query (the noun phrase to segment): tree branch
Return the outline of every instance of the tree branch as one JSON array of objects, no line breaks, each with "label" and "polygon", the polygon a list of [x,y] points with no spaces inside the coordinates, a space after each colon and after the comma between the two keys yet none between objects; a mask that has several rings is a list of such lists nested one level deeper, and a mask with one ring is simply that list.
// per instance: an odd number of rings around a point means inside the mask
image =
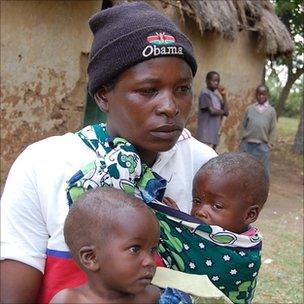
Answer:
[{"label": "tree branch", "polygon": [[304,66],[303,66],[299,68],[297,68],[295,73],[292,73],[291,77],[294,83],[304,72]]}]

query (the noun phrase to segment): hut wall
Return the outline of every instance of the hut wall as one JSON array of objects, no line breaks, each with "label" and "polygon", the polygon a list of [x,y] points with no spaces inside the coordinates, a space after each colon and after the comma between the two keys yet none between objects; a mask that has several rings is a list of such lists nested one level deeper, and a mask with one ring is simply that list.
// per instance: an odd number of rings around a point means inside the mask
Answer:
[{"label": "hut wall", "polygon": [[[1,1],[1,186],[13,161],[22,150],[29,144],[45,137],[78,129],[82,123],[85,108],[86,74],[87,57],[92,39],[87,23],[88,18],[96,11],[100,9],[101,1]],[[148,2],[164,12],[179,24],[193,42],[198,62],[198,71],[194,84],[194,99],[192,111],[188,126],[194,135],[196,131],[197,102],[200,91],[205,84],[204,77],[209,70],[217,70],[221,75],[222,83],[227,89],[230,108],[230,116],[223,121],[223,129],[219,151],[236,149],[238,142],[238,126],[245,108],[252,100],[254,90],[261,80],[265,57],[262,53],[258,56],[255,50],[254,38],[247,32],[241,32],[237,40],[232,42],[226,41],[217,34],[213,33],[205,33],[202,37],[195,23],[186,18],[185,23],[181,23],[180,16],[171,6],[163,7],[158,1]]]},{"label": "hut wall", "polygon": [[87,55],[91,42],[91,36],[87,21],[92,13],[100,9],[101,1],[1,1],[1,186],[5,179],[9,168],[16,157],[28,144],[48,136],[75,130],[81,125],[83,119],[86,81],[86,73]]}]

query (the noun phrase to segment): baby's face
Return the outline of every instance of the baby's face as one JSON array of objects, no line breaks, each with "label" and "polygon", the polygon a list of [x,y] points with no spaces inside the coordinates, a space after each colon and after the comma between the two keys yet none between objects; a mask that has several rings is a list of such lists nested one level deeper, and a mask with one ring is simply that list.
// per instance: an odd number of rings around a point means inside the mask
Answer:
[{"label": "baby's face", "polygon": [[247,227],[246,219],[248,207],[246,202],[242,201],[242,197],[239,192],[239,183],[242,182],[231,176],[225,176],[204,172],[202,169],[196,176],[193,182],[193,203],[191,213],[191,215],[202,220],[204,222],[209,225],[216,225],[235,233],[243,233]]},{"label": "baby's face", "polygon": [[114,227],[108,239],[98,249],[98,259],[101,265],[100,283],[105,289],[113,294],[122,295],[131,294],[135,295],[143,291],[150,284],[156,269],[155,258],[160,234],[159,225],[154,215],[146,208],[127,208],[117,213],[117,219],[113,225]]}]

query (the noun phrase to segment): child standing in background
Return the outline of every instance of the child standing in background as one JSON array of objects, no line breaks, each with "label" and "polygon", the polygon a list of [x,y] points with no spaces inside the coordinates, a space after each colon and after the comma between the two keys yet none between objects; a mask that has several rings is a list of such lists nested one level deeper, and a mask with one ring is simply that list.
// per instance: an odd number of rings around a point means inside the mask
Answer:
[{"label": "child standing in background", "polygon": [[[207,88],[202,91],[199,100],[197,136],[200,141],[210,146],[215,150],[219,142],[221,121],[223,117],[229,114],[225,88],[219,85],[220,83],[220,75],[214,71],[209,71],[206,76],[206,84]],[[222,99],[216,94],[217,89],[221,95]]]},{"label": "child standing in background", "polygon": [[240,151],[245,152],[250,154],[262,162],[269,177],[270,175],[270,166],[269,162],[270,154],[270,149],[274,146],[276,135],[276,123],[277,121],[275,109],[269,104],[268,97],[268,87],[264,85],[259,85],[256,89],[256,102],[246,108],[241,126],[240,135],[241,140],[240,147]]}]

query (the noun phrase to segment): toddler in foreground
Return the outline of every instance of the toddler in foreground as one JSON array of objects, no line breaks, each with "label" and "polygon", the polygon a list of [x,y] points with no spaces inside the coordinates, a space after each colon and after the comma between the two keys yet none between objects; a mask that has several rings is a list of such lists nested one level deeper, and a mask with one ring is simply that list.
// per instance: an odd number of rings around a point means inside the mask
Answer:
[{"label": "toddler in foreground", "polygon": [[[175,304],[179,303],[190,304],[194,303],[193,297],[179,289],[167,287],[166,280],[163,286],[164,278],[169,275],[163,271],[157,276],[162,288],[150,284],[156,271],[155,255],[157,251],[160,233],[159,223],[153,213],[142,200],[113,188],[106,187],[104,188],[97,188],[84,193],[73,204],[66,218],[64,226],[64,233],[65,241],[69,248],[75,261],[87,276],[88,282],[78,287],[61,290],[53,298],[50,303],[133,303],[146,303]],[[208,281],[204,281],[207,296],[210,298],[214,292],[215,287]],[[196,282],[198,278],[186,276],[180,273],[179,278],[181,290],[185,280]],[[223,294],[216,293],[217,300],[222,299],[222,303],[230,303]],[[174,271],[171,276],[175,275]]]},{"label": "toddler in foreground", "polygon": [[88,283],[72,289],[64,289],[55,295],[50,303],[155,303],[160,296],[160,288],[150,285],[156,269],[155,260],[160,232],[159,225],[154,215],[142,201],[113,188],[97,188],[81,195],[71,208],[66,219],[64,227],[64,234],[65,240],[77,264],[87,275]]}]

